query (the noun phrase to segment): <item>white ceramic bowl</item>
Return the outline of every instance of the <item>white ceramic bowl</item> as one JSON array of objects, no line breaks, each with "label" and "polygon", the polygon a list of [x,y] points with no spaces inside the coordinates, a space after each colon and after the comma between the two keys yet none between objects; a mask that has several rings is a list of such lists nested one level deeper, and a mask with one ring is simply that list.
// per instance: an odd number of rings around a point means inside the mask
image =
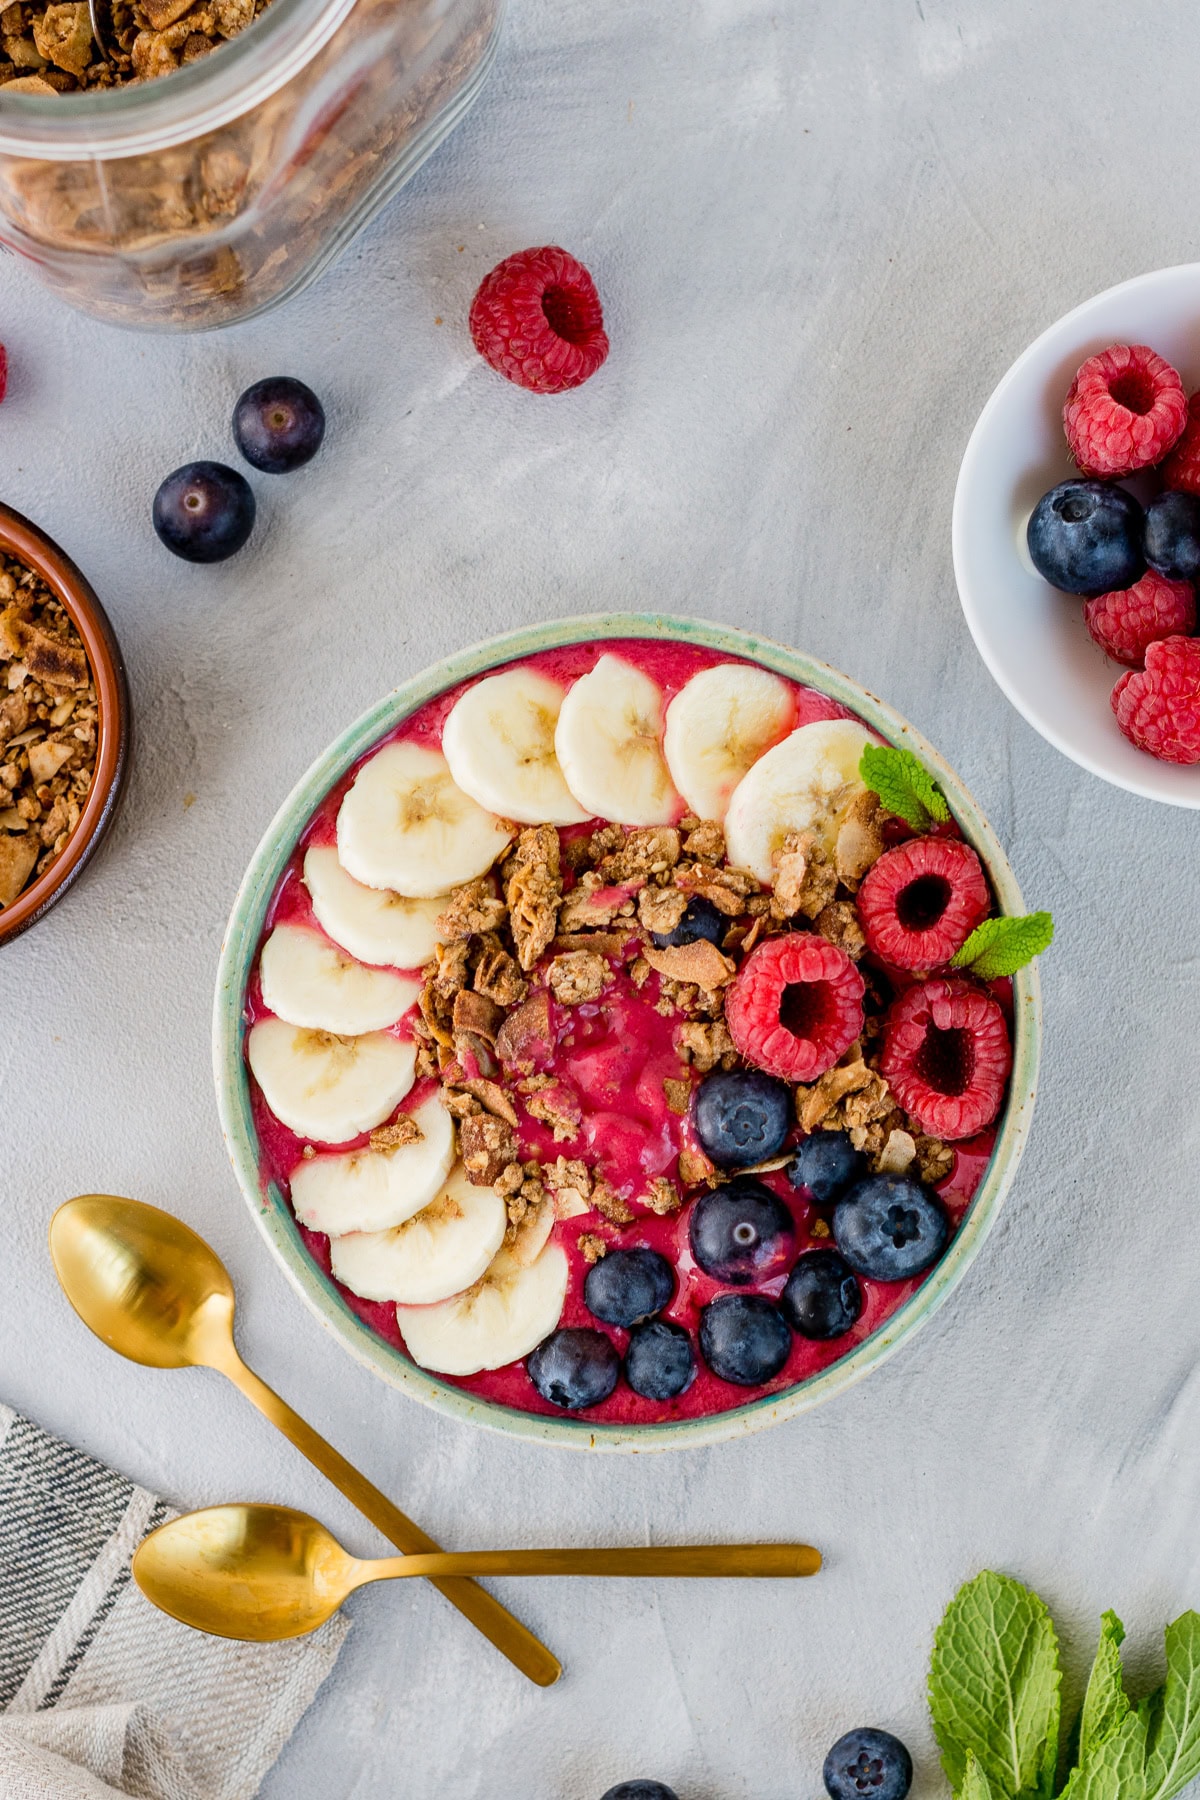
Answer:
[{"label": "white ceramic bowl", "polygon": [[1047,741],[1088,771],[1133,793],[1183,807],[1200,808],[1200,766],[1182,767],[1159,761],[1134,747],[1119,731],[1110,707],[1111,690],[1122,670],[1091,639],[1082,620],[1082,603],[1048,586],[1030,564],[1023,539],[1029,514],[1044,491],[1077,472],[1066,446],[1060,415],[1070,381],[1085,358],[1115,342],[1148,344],[1178,368],[1189,394],[1200,386],[1200,269],[1200,262],[1145,274],[1097,295],[1053,324],[1012,364],[983,409],[963,458],[954,501],[952,535],[955,575],[965,617],[983,659],[1011,703]]}]

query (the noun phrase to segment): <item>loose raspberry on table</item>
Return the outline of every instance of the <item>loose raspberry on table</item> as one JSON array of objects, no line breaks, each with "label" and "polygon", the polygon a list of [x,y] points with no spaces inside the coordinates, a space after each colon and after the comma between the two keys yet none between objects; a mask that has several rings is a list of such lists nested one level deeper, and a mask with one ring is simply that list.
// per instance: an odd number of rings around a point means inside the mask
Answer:
[{"label": "loose raspberry on table", "polygon": [[1140,669],[1149,644],[1178,634],[1189,635],[1196,629],[1196,598],[1191,582],[1171,580],[1149,570],[1129,588],[1101,595],[1085,602],[1083,611],[1088,630],[1095,642],[1113,659]]},{"label": "loose raspberry on table", "polygon": [[862,1031],[864,980],[848,954],[821,936],[796,931],[767,941],[753,949],[726,994],[726,1023],[736,1049],[751,1064],[785,1080],[809,1083],[834,1066]]},{"label": "loose raspberry on table", "polygon": [[1165,488],[1200,495],[1200,390],[1188,400],[1188,416],[1184,431],[1160,469]]},{"label": "loose raspberry on table", "polygon": [[0,402],[4,399],[7,390],[8,374],[8,359],[5,347],[0,343]]},{"label": "loose raspberry on table", "polygon": [[1200,639],[1177,635],[1150,644],[1146,652],[1144,670],[1127,672],[1119,678],[1113,690],[1111,704],[1120,729],[1134,745],[1159,759],[1180,764],[1200,763]]},{"label": "loose raspberry on table", "polygon": [[1176,370],[1146,345],[1114,345],[1083,362],[1070,387],[1062,417],[1068,443],[1081,470],[1089,476],[1119,477],[1159,462],[1171,450],[1185,429],[1189,410],[1182,383]]},{"label": "loose raspberry on table", "polygon": [[593,278],[585,267],[559,247],[549,246],[524,250],[505,259],[485,277],[472,303],[468,322],[476,349],[493,368],[517,385],[538,393],[559,393],[579,386],[598,370],[608,355],[609,343],[603,328],[602,306]]},{"label": "loose raspberry on table", "polygon": [[883,853],[864,879],[857,898],[860,921],[869,947],[883,959],[905,970],[931,970],[947,965],[990,909],[990,895],[980,859],[970,845],[955,839],[919,836]]},{"label": "loose raspberry on table", "polygon": [[1000,1004],[975,983],[959,978],[938,978],[910,988],[894,1002],[887,1015],[880,1069],[896,1100],[928,1135],[950,1142],[972,1137],[991,1123],[1000,1111],[1012,1062],[1008,1031]]}]

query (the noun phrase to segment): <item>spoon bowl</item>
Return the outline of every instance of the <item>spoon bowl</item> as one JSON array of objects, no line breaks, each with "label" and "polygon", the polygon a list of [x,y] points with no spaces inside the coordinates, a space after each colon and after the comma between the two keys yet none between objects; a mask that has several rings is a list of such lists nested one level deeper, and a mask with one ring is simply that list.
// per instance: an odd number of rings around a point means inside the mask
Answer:
[{"label": "spoon bowl", "polygon": [[58,1209],[50,1225],[50,1251],[60,1284],[78,1315],[93,1332],[117,1352],[142,1365],[166,1369],[194,1366],[222,1366],[221,1351],[231,1340],[234,1305],[234,1290],[223,1264],[207,1244],[183,1222],[160,1209],[123,1197],[94,1194],[76,1197]]}]

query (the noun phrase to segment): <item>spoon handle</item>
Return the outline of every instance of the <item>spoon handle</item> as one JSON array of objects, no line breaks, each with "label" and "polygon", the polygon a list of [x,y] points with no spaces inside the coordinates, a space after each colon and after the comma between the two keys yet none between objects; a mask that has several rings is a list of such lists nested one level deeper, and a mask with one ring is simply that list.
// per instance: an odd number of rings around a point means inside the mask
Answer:
[{"label": "spoon handle", "polygon": [[563,1672],[560,1662],[525,1626],[485,1590],[477,1586],[466,1569],[442,1569],[442,1565],[455,1560],[440,1551],[440,1547],[322,1437],[243,1362],[234,1350],[231,1359],[221,1361],[219,1368],[252,1404],[386,1537],[404,1553],[426,1553],[431,1582],[500,1652],[534,1683],[543,1687],[553,1684]]},{"label": "spoon handle", "polygon": [[804,1544],[750,1544],[735,1545],[643,1546],[620,1548],[507,1550],[414,1555],[361,1563],[362,1581],[457,1573],[478,1576],[534,1576],[760,1578],[790,1578],[814,1575],[821,1566],[820,1552]]}]

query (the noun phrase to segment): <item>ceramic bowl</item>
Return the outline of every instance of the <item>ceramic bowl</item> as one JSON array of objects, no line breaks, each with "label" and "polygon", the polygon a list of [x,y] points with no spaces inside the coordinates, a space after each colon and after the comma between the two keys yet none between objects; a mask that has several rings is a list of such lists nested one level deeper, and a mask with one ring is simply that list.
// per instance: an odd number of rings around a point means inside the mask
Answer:
[{"label": "ceramic bowl", "polygon": [[526,628],[460,652],[406,682],[359,719],[320,757],[291,793],[262,838],[237,895],[221,952],[214,1009],[214,1073],[223,1133],[243,1195],[273,1254],[308,1306],[343,1345],[384,1380],[454,1418],[498,1429],[510,1436],[583,1448],[638,1451],[697,1446],[733,1438],[793,1416],[842,1392],[899,1347],[944,1302],[980,1249],[1012,1180],[1028,1134],[1035,1093],[1041,1035],[1040,992],[1036,972],[1029,967],[1015,978],[1015,1043],[1010,1095],[988,1168],[948,1251],[915,1295],[876,1332],[834,1365],[794,1387],[699,1420],[647,1425],[604,1425],[582,1419],[524,1413],[487,1402],[416,1366],[360,1321],[307,1254],[288,1205],[275,1184],[262,1182],[244,1050],[244,995],[271,898],[301,832],[326,793],[375,742],[437,693],[503,663],[564,644],[613,638],[680,639],[751,660],[835,697],[893,744],[910,746],[934,771],[966,837],[981,855],[1004,913],[1026,910],[1006,857],[979,807],[938,753],[896,713],[843,674],[799,652],[752,635],[695,620],[639,614],[589,616]]},{"label": "ceramic bowl", "polygon": [[1050,587],[1029,562],[1024,540],[1028,517],[1041,494],[1077,472],[1065,444],[1061,414],[1069,384],[1084,359],[1115,342],[1149,344],[1178,369],[1189,394],[1200,387],[1200,263],[1160,270],[1129,280],[1090,299],[1051,326],[1013,364],[984,407],[963,458],[954,501],[952,535],[955,574],[965,618],[987,667],[1012,704],[1047,741],[1088,771],[1130,792],[1178,806],[1200,808],[1200,766],[1171,766],[1137,749],[1120,733],[1111,710],[1110,693],[1123,668],[1107,658],[1085,630],[1081,602]]},{"label": "ceramic bowl", "polygon": [[124,666],[117,640],[99,599],[80,571],[52,539],[22,515],[0,503],[0,548],[32,568],[48,585],[65,608],[82,639],[95,680],[99,720],[97,760],[92,784],[78,823],[59,856],[12,903],[0,910],[0,946],[37,922],[73,885],[100,845],[115,816],[125,779],[130,735],[130,705]]}]

